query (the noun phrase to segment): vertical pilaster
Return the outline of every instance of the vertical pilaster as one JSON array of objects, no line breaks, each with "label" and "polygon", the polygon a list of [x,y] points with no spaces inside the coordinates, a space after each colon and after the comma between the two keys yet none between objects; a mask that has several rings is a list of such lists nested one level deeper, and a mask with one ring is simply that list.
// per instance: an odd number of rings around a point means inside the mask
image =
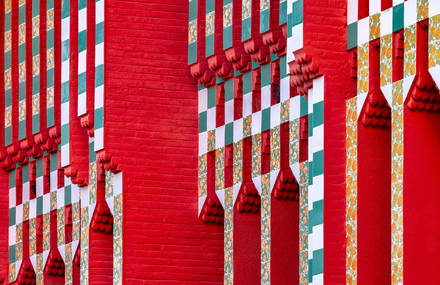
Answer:
[{"label": "vertical pilaster", "polygon": [[346,278],[347,284],[357,284],[357,98],[355,97],[346,101],[346,246]]},{"label": "vertical pilaster", "polygon": [[391,235],[391,260],[392,280],[391,284],[403,284],[403,163],[404,159],[403,154],[403,117],[404,113],[403,88],[403,81],[398,81],[393,83],[392,90],[393,101],[392,106],[392,160],[391,193],[392,197],[391,204],[391,224],[392,228]]},{"label": "vertical pilaster", "polygon": [[55,122],[54,111],[54,0],[46,0],[46,49],[46,87],[46,106],[47,128],[53,127]]},{"label": "vertical pilaster", "polygon": [[11,24],[12,18],[11,5],[11,1],[5,1],[4,28],[4,95],[5,112],[4,135],[5,139],[4,143],[6,147],[12,143],[12,92],[11,88],[12,84],[12,71],[11,67],[12,63],[11,51],[12,43],[12,35]]},{"label": "vertical pilaster", "polygon": [[40,130],[40,0],[32,0],[32,134],[37,134]]},{"label": "vertical pilaster", "polygon": [[19,0],[18,17],[19,32],[18,51],[18,62],[19,76],[18,117],[18,139],[20,140],[26,138],[26,97],[27,93],[26,74],[26,0]]},{"label": "vertical pilaster", "polygon": [[70,108],[70,90],[69,92],[70,65],[70,0],[62,0],[61,23],[61,40],[62,50],[61,55],[62,59],[61,74],[61,167],[64,167],[70,164],[70,152],[69,148],[70,132],[69,128]]}]

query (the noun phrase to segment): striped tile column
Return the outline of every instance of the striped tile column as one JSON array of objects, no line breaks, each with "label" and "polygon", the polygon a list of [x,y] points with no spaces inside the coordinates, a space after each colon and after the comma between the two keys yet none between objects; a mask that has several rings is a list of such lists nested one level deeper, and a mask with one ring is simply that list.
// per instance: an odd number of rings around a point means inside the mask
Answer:
[{"label": "striped tile column", "polygon": [[219,201],[222,201],[224,196],[225,183],[225,177],[224,173],[225,165],[225,149],[224,147],[220,147],[215,150],[215,192],[219,199]]},{"label": "striped tile column", "polygon": [[260,0],[260,32],[261,34],[268,31],[270,27],[270,0]]},{"label": "striped tile column", "polygon": [[357,131],[357,98],[355,97],[346,101],[346,155],[346,273],[346,280],[347,284],[357,284]]},{"label": "striped tile column", "polygon": [[198,97],[199,129],[199,136],[198,171],[198,213],[199,215],[206,199],[207,193],[207,143],[208,105],[208,89],[204,88],[203,86],[199,85]]},{"label": "striped tile column", "polygon": [[84,115],[87,111],[86,79],[87,55],[87,0],[79,0],[78,3],[78,60],[78,116]]},{"label": "striped tile column", "polygon": [[269,285],[271,273],[270,274],[271,254],[271,214],[271,172],[261,175],[261,285]]},{"label": "striped tile column", "polygon": [[242,0],[242,14],[241,18],[242,22],[242,34],[241,32],[243,42],[250,39],[251,38],[252,26],[252,0]]},{"label": "striped tile column", "polygon": [[80,188],[81,212],[81,226],[80,224],[81,232],[81,239],[80,243],[81,253],[80,276],[81,281],[81,285],[88,285],[89,269],[89,228],[91,219],[96,205],[97,185],[96,153],[94,151],[94,139],[90,137],[89,142],[89,185],[85,187]]},{"label": "striped tile column", "polygon": [[392,197],[391,206],[392,227],[391,240],[391,246],[392,250],[391,254],[392,278],[392,284],[403,284],[403,207],[402,203],[403,199],[403,170],[404,158],[403,154],[404,120],[404,96],[402,80],[393,83],[392,90],[393,101],[392,106],[392,170],[391,193]]},{"label": "striped tile column", "polygon": [[40,130],[40,0],[32,0],[32,134],[37,134]]},{"label": "striped tile column", "polygon": [[[64,260],[65,264],[65,284],[68,285],[72,284],[73,272],[73,260],[77,249],[79,245],[79,235],[80,237],[79,228],[79,212],[80,208],[79,195],[79,187],[74,184],[70,184],[69,179],[65,179],[65,186],[62,188],[57,190],[59,194],[58,195],[58,212],[65,213],[66,206],[71,205],[72,207],[72,226],[71,231],[72,241],[68,243],[64,240],[62,245],[59,244],[58,248]],[[63,232],[69,229],[65,226],[65,221],[66,217],[64,216],[60,227]]]},{"label": "striped tile column", "polygon": [[46,55],[47,53],[46,62],[46,76],[47,80],[46,87],[47,89],[46,94],[46,104],[47,128],[54,126],[54,63],[54,0],[47,0],[46,5]]},{"label": "striped tile column", "polygon": [[288,63],[294,60],[293,52],[302,48],[303,48],[303,0],[287,0],[287,54],[286,52],[287,59],[287,63]]},{"label": "striped tile column", "polygon": [[62,20],[61,27],[62,54],[61,55],[62,59],[61,74],[61,167],[64,167],[70,164],[69,142],[70,138],[69,132],[69,124],[70,108],[69,103],[70,99],[69,88],[70,66],[70,0],[62,0],[62,7],[61,16]]},{"label": "striped tile column", "polygon": [[106,182],[105,195],[107,203],[113,215],[114,220],[113,227],[113,285],[121,285],[123,280],[122,271],[122,267],[123,249],[122,245],[123,241],[122,228],[122,213],[123,209],[122,190],[122,174],[121,172],[114,174],[107,170],[105,180]]},{"label": "striped tile column", "polygon": [[4,29],[4,90],[5,94],[4,98],[5,110],[5,121],[4,125],[5,131],[4,130],[5,138],[5,146],[11,145],[12,141],[12,99],[11,86],[12,82],[11,65],[11,48],[12,44],[11,17],[11,0],[5,0]]},{"label": "striped tile column", "polygon": [[233,1],[231,0],[223,0],[223,49],[225,50],[231,47],[232,47],[232,37],[233,29],[232,31],[233,17]]},{"label": "striped tile column", "polygon": [[309,256],[309,284],[323,284],[324,254],[323,242],[324,234],[323,223],[324,191],[324,151],[323,147],[324,143],[324,78],[321,77],[313,81],[313,89],[309,90],[308,98],[309,138],[308,146],[309,176],[308,200],[309,220],[309,240],[308,244]]},{"label": "striped tile column", "polygon": [[9,239],[8,243],[9,249],[9,276],[8,278],[9,282],[14,282],[16,278],[21,264],[21,260],[17,259],[17,254],[16,254],[19,242],[21,238],[21,232],[20,227],[17,223],[16,215],[17,211],[16,196],[16,171],[15,169],[9,172]]},{"label": "striped tile column", "polygon": [[224,285],[233,285],[233,204],[234,198],[233,187],[228,187],[230,188],[225,189],[224,206],[224,265]]},{"label": "striped tile column", "polygon": [[19,0],[19,14],[18,18],[19,32],[18,52],[19,76],[19,101],[18,112],[19,110],[18,118],[19,122],[18,129],[18,139],[20,140],[26,138],[26,73],[26,0]]},{"label": "striped tile column", "polygon": [[[31,201],[31,216],[36,216],[35,223],[36,221],[35,233],[29,235],[35,237],[33,242],[36,244],[38,233],[38,217],[41,217],[43,220],[44,195],[43,166],[43,159],[38,159],[35,166],[36,178],[35,185],[36,193],[36,198]],[[43,271],[44,267],[43,260],[43,252],[38,252],[36,248],[34,253],[35,255],[33,258],[31,255],[31,261],[34,267],[36,275],[37,284],[43,284],[44,280],[43,279]],[[35,214],[33,213],[35,210]]]},{"label": "striped tile column", "polygon": [[[271,216],[271,192],[272,188],[271,181],[275,175],[270,172],[263,175],[261,174],[262,152],[262,147],[264,147],[261,143],[262,132],[269,131],[270,141],[270,171],[274,170],[272,161],[274,141],[272,140],[271,117],[271,84],[270,86],[271,74],[270,63],[261,66],[261,111],[252,114],[252,133],[257,139],[256,141],[259,151],[260,158],[254,163],[254,156],[252,168],[255,169],[255,163],[258,163],[258,183],[254,178],[254,183],[260,193],[261,199],[261,280],[261,284],[270,284],[270,236],[271,226],[270,222]],[[278,142],[278,150],[279,148],[279,140]],[[264,1],[261,1],[262,6]],[[261,24],[260,26],[260,33],[261,31]]]},{"label": "striped tile column", "polygon": [[[233,284],[234,277],[233,246],[233,228],[234,204],[242,183],[242,175],[243,151],[242,146],[243,130],[243,119],[241,118],[232,122],[232,131],[233,173],[233,186],[225,189],[224,198],[224,214],[225,212],[224,225],[224,278],[225,284]],[[246,96],[252,98],[251,93],[252,77],[250,72],[244,74],[242,78],[243,82],[243,93],[250,93]],[[232,100],[232,102],[244,104],[244,101]],[[229,108],[229,104],[225,102],[225,110]],[[229,94],[228,88],[225,88],[226,94]],[[245,114],[245,110],[243,108],[243,114]],[[229,122],[229,118],[225,121]]]},{"label": "striped tile column", "polygon": [[96,17],[95,38],[95,96],[94,133],[94,150],[98,151],[104,148],[104,130],[103,126],[104,122],[104,9],[105,5],[104,0],[97,0],[95,10]]},{"label": "striped tile column", "polygon": [[198,21],[197,23],[198,4],[198,0],[190,0],[189,3],[189,14],[188,35],[188,64],[190,65],[197,62],[197,33],[198,25],[197,27]]},{"label": "striped tile column", "polygon": [[215,28],[215,0],[206,0],[206,7],[205,14],[206,12],[205,33],[205,53],[206,57],[208,57],[214,54]]},{"label": "striped tile column", "polygon": [[279,13],[279,25],[282,25],[287,23],[287,0],[280,0]]}]

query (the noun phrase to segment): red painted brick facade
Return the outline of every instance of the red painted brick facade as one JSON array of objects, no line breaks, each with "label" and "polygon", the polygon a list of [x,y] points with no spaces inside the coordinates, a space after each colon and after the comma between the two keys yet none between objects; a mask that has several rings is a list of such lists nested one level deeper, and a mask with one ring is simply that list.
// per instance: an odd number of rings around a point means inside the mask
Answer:
[{"label": "red painted brick facade", "polygon": [[124,284],[156,284],[160,281],[165,284],[221,284],[223,280],[223,227],[215,225],[204,225],[197,217],[197,99],[197,88],[187,69],[187,1],[169,0],[158,2],[153,0],[131,1],[108,0],[106,14],[106,67],[105,134],[106,148],[118,162],[124,174],[124,236],[129,237],[124,240]]}]

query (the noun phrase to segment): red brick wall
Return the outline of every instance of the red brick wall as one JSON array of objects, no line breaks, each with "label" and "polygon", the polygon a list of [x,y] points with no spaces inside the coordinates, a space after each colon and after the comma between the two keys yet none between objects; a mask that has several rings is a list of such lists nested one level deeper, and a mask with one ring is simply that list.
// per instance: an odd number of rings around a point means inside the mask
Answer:
[{"label": "red brick wall", "polygon": [[188,1],[176,0],[136,0],[132,1],[106,0],[105,69],[105,148],[119,163],[119,168],[123,171],[124,197],[124,284],[158,283],[191,284],[221,284],[223,280],[223,227],[203,225],[197,217],[197,155],[198,133],[196,83],[190,76],[187,64],[187,41]]}]

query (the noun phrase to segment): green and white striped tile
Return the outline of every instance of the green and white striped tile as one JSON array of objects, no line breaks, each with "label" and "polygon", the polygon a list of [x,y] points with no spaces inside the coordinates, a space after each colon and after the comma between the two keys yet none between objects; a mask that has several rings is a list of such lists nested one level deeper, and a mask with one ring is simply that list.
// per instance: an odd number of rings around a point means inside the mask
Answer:
[{"label": "green and white striped tile", "polygon": [[95,21],[96,25],[95,26],[95,98],[94,102],[95,106],[94,121],[94,151],[98,151],[104,148],[104,78],[104,4],[105,6],[104,0],[96,0],[95,15],[96,16]]},{"label": "green and white striped tile", "polygon": [[225,50],[231,47],[232,47],[233,29],[233,9],[234,9],[232,0],[223,0],[223,49]]},{"label": "green and white striped tile", "polygon": [[324,244],[323,246],[324,230],[323,225],[324,219],[323,215],[324,201],[324,107],[324,77],[319,77],[313,81],[313,88],[309,90],[308,99],[308,124],[309,128],[308,132],[308,168],[309,172],[308,201],[308,222],[309,234],[308,238],[309,274],[309,284],[323,284],[324,256]]},{"label": "green and white striped tile", "polygon": [[61,167],[64,167],[70,164],[70,152],[69,148],[70,134],[69,126],[70,114],[70,92],[69,88],[70,68],[70,0],[62,0],[61,18],[61,39],[62,51],[61,58],[62,56],[61,77]]},{"label": "green and white striped tile", "polygon": [[303,0],[287,0],[287,51],[286,56],[287,54],[287,59],[286,64],[294,60],[293,52],[302,48],[303,48]]},{"label": "green and white striped tile", "polygon": [[206,0],[205,15],[206,19],[205,26],[205,56],[208,57],[214,54],[215,38],[215,0]]},{"label": "green and white striped tile", "polygon": [[241,14],[242,25],[241,38],[243,42],[250,39],[252,34],[252,0],[242,0],[242,16]]},{"label": "green and white striped tile", "polygon": [[78,66],[78,116],[84,115],[87,111],[87,97],[86,93],[87,79],[86,81],[87,75],[86,71],[87,67],[87,0],[79,0],[78,3]]},{"label": "green and white striped tile", "polygon": [[188,35],[188,64],[190,65],[197,62],[197,41],[198,23],[197,19],[198,13],[198,0],[189,0],[189,12]]}]

